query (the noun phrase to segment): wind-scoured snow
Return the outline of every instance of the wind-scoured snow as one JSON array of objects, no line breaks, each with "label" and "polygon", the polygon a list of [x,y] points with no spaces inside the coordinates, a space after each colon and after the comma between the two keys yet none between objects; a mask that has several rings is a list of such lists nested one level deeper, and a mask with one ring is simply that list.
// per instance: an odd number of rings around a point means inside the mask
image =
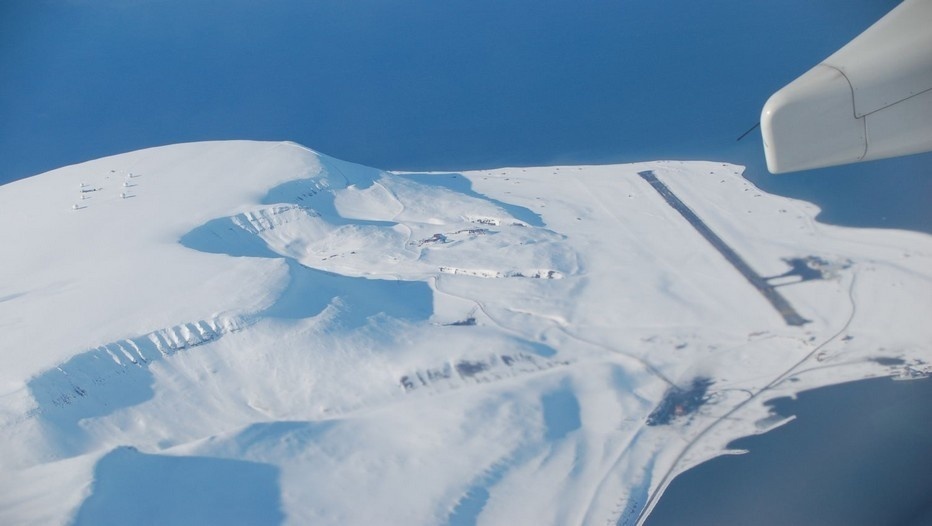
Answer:
[{"label": "wind-scoured snow", "polygon": [[[839,228],[816,223],[813,205],[763,193],[741,177],[741,167],[721,163],[660,161],[625,165],[512,168],[460,173],[391,173],[338,160],[294,144],[229,141],[152,148],[67,167],[0,187],[0,207],[7,219],[0,237],[0,524],[186,523],[263,524],[634,524],[645,516],[674,475],[724,451],[728,441],[779,426],[763,402],[807,389],[871,376],[928,374],[932,336],[932,238],[920,233]],[[649,171],[808,323],[789,326],[781,312],[640,175]]]}]

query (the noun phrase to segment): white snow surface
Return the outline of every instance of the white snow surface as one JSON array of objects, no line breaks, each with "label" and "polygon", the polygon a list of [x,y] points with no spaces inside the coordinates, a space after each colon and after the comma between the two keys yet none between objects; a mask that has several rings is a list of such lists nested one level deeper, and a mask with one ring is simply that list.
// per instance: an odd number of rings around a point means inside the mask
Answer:
[{"label": "white snow surface", "polygon": [[[70,166],[0,187],[0,248],[0,524],[635,524],[676,474],[723,452],[728,441],[779,426],[763,402],[803,390],[872,376],[928,374],[932,336],[932,237],[912,232],[839,228],[816,223],[814,205],[763,193],[740,176],[741,167],[721,163],[663,161],[621,165],[513,168],[457,173],[391,173],[338,160],[292,143],[222,141],[151,148]],[[812,257],[819,279],[780,278],[778,290],[808,323],[791,327],[755,288],[640,176],[650,170],[760,275],[771,278],[791,270],[787,259]],[[687,390],[698,377],[711,382],[697,410],[676,408],[666,424],[648,425],[649,416],[674,386]]]}]

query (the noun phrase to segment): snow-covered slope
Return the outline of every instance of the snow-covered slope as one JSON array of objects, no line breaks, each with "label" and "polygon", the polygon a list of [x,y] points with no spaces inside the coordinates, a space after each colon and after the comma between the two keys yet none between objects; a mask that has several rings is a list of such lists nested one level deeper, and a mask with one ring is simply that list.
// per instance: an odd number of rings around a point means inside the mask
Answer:
[{"label": "snow-covered slope", "polygon": [[[932,329],[925,320],[932,304],[932,238],[918,233],[843,229],[814,223],[814,206],[764,194],[740,177],[740,167],[710,162],[660,162],[606,166],[515,168],[463,173],[390,173],[337,160],[293,144],[234,141],[177,145],[134,152],[67,167],[0,187],[0,208],[7,219],[0,235],[0,523],[343,524],[508,524],[635,523],[675,474],[721,452],[729,440],[773,427],[763,401],[802,390],[868,376],[927,373]],[[728,250],[760,279],[743,276]],[[787,307],[807,323],[792,324]]]}]

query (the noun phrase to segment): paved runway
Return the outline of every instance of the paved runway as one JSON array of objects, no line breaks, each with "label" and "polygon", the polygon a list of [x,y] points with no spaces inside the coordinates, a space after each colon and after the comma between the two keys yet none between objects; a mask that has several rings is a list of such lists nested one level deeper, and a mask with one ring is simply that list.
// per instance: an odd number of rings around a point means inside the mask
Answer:
[{"label": "paved runway", "polygon": [[798,314],[789,302],[772,286],[762,277],[758,274],[730,247],[716,234],[651,171],[644,171],[637,174],[651,185],[665,200],[672,207],[676,210],[714,247],[765,297],[784,319],[789,326],[800,326],[810,321]]}]

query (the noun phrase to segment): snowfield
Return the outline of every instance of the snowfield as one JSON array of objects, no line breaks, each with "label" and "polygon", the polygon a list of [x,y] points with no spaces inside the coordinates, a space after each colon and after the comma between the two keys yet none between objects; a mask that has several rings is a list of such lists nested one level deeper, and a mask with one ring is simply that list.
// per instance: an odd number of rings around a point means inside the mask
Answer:
[{"label": "snowfield", "polygon": [[[0,241],[0,524],[634,524],[643,519],[674,475],[725,451],[728,441],[780,425],[763,402],[800,391],[866,377],[926,375],[932,358],[932,237],[920,233],[840,228],[816,223],[814,205],[765,194],[741,177],[741,167],[721,163],[660,161],[625,165],[513,168],[457,173],[392,173],[341,161],[292,143],[231,141],[174,145],[133,152],[66,167],[0,187],[0,207],[6,218]],[[651,173],[808,323],[794,325],[642,176]]]}]

